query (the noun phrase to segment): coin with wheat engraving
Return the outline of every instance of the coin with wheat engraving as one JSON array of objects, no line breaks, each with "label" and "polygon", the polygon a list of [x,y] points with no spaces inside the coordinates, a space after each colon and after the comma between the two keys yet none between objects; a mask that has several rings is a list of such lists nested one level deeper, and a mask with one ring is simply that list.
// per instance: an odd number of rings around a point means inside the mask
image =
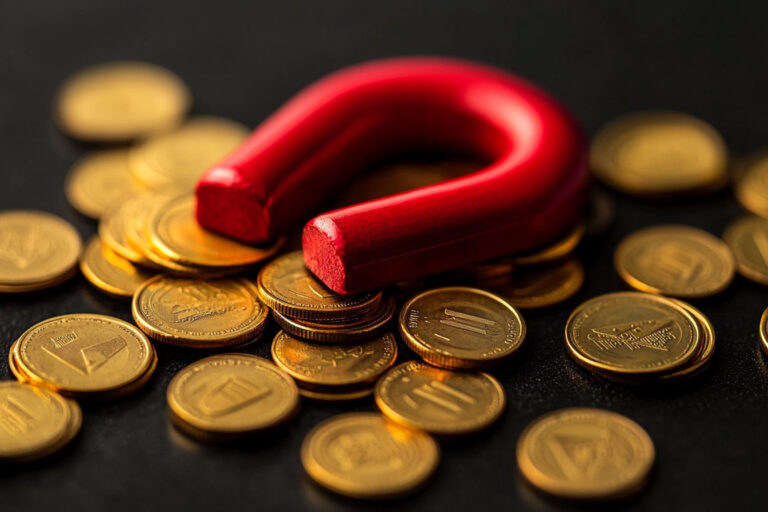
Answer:
[{"label": "coin with wheat engraving", "polygon": [[745,277],[760,284],[768,285],[768,219],[752,216],[739,218],[727,226],[722,238],[731,250],[736,261],[738,272]]}]

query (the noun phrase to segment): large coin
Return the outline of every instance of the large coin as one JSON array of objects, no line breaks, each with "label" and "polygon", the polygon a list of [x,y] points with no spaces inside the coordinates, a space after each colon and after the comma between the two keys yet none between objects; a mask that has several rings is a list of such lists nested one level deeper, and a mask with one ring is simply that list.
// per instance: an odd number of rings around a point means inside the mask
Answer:
[{"label": "large coin", "polygon": [[731,250],[736,260],[738,272],[749,279],[761,284],[768,285],[768,220],[760,217],[743,217],[729,224],[723,235],[723,239]]},{"label": "large coin", "polygon": [[421,485],[436,469],[439,459],[439,448],[436,442],[426,433],[404,428],[389,422],[381,414],[365,413],[352,413],[333,417],[321,423],[308,433],[302,445],[301,452],[302,463],[309,476],[321,485],[335,492],[355,498],[389,498],[406,494]]},{"label": "large coin", "polygon": [[87,245],[80,263],[81,271],[88,281],[100,290],[115,297],[127,299],[131,298],[141,284],[155,274],[137,266],[120,256],[104,245],[98,237],[93,237]]}]

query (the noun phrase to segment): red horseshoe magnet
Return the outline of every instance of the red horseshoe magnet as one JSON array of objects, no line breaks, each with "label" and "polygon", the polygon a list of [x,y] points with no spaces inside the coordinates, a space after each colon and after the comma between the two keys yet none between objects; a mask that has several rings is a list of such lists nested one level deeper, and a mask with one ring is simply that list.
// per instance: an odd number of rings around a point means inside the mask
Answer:
[{"label": "red horseshoe magnet", "polygon": [[321,214],[304,226],[303,249],[306,266],[330,288],[340,293],[352,293],[426,275],[473,262],[532,248],[552,240],[576,222],[583,205],[587,180],[584,136],[575,121],[558,103],[532,85],[503,71],[477,64],[441,58],[400,58],[367,63],[336,72],[305,89],[257,128],[243,144],[202,177],[197,188],[197,219],[202,226],[249,243],[265,242],[287,231],[334,196],[357,172],[384,156],[410,150],[456,150],[477,155],[492,163],[478,172],[429,186]]}]

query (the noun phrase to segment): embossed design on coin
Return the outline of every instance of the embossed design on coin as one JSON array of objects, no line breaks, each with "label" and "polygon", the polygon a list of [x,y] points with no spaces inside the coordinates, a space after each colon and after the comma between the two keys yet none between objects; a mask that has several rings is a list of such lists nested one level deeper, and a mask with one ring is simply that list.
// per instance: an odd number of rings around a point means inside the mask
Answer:
[{"label": "embossed design on coin", "polygon": [[733,222],[727,227],[723,235],[723,239],[733,253],[737,264],[738,272],[749,279],[761,284],[768,285],[768,220],[753,216],[751,217],[744,217]]}]

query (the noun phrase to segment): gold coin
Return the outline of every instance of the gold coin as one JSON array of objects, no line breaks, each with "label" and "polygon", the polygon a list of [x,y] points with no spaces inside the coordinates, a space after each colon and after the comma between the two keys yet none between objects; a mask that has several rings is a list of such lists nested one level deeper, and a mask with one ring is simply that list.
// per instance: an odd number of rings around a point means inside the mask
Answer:
[{"label": "gold coin", "polygon": [[760,332],[761,345],[764,352],[768,355],[768,307],[763,313],[760,321],[759,334]]},{"label": "gold coin", "polygon": [[680,368],[693,359],[699,348],[703,337],[698,323],[687,311],[671,300],[653,295],[634,292],[618,292],[595,297],[576,308],[567,321],[565,332],[566,346],[570,354],[578,363],[590,368],[623,374],[658,374]]},{"label": "gold coin", "polygon": [[114,208],[109,209],[101,218],[98,228],[98,234],[102,242],[113,251],[127,260],[144,266],[151,265],[146,256],[129,243],[127,235],[128,227],[134,218],[140,215],[147,206],[143,196],[135,196],[126,200]]},{"label": "gold coin", "polygon": [[695,298],[713,295],[727,288],[733,279],[735,268],[735,261],[728,246],[715,236],[696,228],[678,225],[661,225],[642,229],[631,234],[621,241],[615,252],[614,261],[618,273],[627,284],[641,291],[685,298]]},{"label": "gold coin", "polygon": [[512,265],[537,265],[550,263],[561,259],[567,256],[573,252],[583,237],[585,232],[585,224],[578,224],[562,238],[557,240],[546,247],[512,256],[510,261]]},{"label": "gold coin", "polygon": [[313,400],[328,402],[340,402],[364,399],[374,393],[372,387],[351,391],[321,391],[299,387],[298,390],[300,396]]},{"label": "gold coin", "polygon": [[322,422],[307,434],[301,449],[302,463],[307,474],[319,484],[337,493],[355,498],[375,499],[396,497],[409,493],[425,482],[434,472],[439,461],[439,446],[428,434],[398,426],[386,420],[382,415],[373,413],[351,413],[336,416]]},{"label": "gold coin", "polygon": [[270,262],[260,271],[257,281],[260,296],[263,302],[272,309],[285,316],[301,319],[324,321],[342,320],[359,317],[377,309],[382,301],[382,292],[369,292],[351,295],[342,295],[332,291],[306,269],[301,251],[296,251],[279,257]]},{"label": "gold coin", "polygon": [[148,254],[158,254],[149,237],[149,222],[155,211],[169,200],[169,196],[157,193],[142,193],[131,198],[133,205],[131,209],[131,217],[124,217],[123,230],[125,239],[128,246],[132,249],[146,258],[151,263],[153,263]]},{"label": "gold coin", "polygon": [[87,245],[80,263],[81,271],[88,281],[100,290],[110,295],[120,298],[131,298],[138,287],[155,274],[139,267],[115,253],[110,249],[102,244],[101,240],[96,236],[91,239]]},{"label": "gold coin", "polygon": [[35,325],[22,334],[15,348],[16,363],[31,382],[53,389],[69,396],[86,396],[114,391],[132,382],[146,373],[154,358],[154,351],[144,334],[131,324],[109,316],[90,314],[71,314],[48,319]]},{"label": "gold coin", "polygon": [[195,195],[174,198],[157,209],[151,219],[148,226],[150,239],[157,249],[168,258],[181,264],[211,267],[226,267],[252,265],[273,256],[283,243],[283,239],[268,247],[249,246],[206,230],[199,225],[195,217]]},{"label": "gold coin", "polygon": [[58,284],[62,278],[72,276],[72,271],[76,268],[81,248],[81,239],[76,230],[68,223],[56,216],[43,212],[27,210],[9,210],[0,213],[0,284],[3,292],[28,291],[30,287]]},{"label": "gold coin", "polygon": [[517,465],[522,476],[535,487],[545,492],[564,498],[593,500],[621,498],[639,490],[647,481],[655,456],[655,449],[652,441],[643,428],[625,416],[605,410],[586,408],[569,408],[552,412],[541,417],[528,426],[520,436],[517,446]]},{"label": "gold coin", "polygon": [[203,359],[184,368],[173,378],[168,387],[167,400],[171,413],[195,429],[216,435],[233,437],[257,432],[283,422],[295,413],[299,404],[298,390],[293,380],[269,361],[259,357],[246,354],[220,354]]},{"label": "gold coin", "polygon": [[698,323],[701,329],[702,337],[701,347],[692,361],[682,368],[671,373],[659,376],[663,379],[691,376],[699,373],[706,368],[714,354],[716,343],[716,336],[714,327],[709,319],[700,310],[685,302],[678,300],[672,300],[676,303],[690,313]]},{"label": "gold coin", "polygon": [[725,143],[715,129],[697,118],[677,112],[643,112],[627,115],[608,124],[594,137],[590,152],[590,165],[593,172],[600,180],[613,187],[629,194],[658,196],[716,189],[728,183],[728,158]]},{"label": "gold coin", "polygon": [[514,270],[510,275],[501,276],[474,282],[479,287],[492,292],[500,296],[513,306],[522,309],[533,309],[547,307],[563,302],[573,296],[582,286],[585,278],[583,265],[577,260],[573,259],[552,265],[530,268],[522,268]]},{"label": "gold coin", "polygon": [[22,285],[10,285],[0,284],[0,293],[8,293],[19,294],[35,292],[57,286],[67,281],[78,273],[78,269],[76,265],[75,267],[65,273],[58,276],[54,279],[43,281]]},{"label": "gold coin", "polygon": [[758,217],[743,217],[729,224],[723,235],[723,239],[731,250],[736,261],[738,272],[745,277],[760,284],[768,285],[768,220]]},{"label": "gold coin", "polygon": [[503,412],[505,404],[505,393],[500,383],[489,374],[478,372],[455,372],[438,369],[421,362],[410,361],[393,368],[378,380],[374,392],[375,400],[380,410],[391,420],[402,425],[441,435],[457,435],[471,433],[487,427],[496,421]]},{"label": "gold coin", "polygon": [[191,102],[190,94],[186,86],[176,75],[165,69],[152,64],[136,62],[114,62],[87,68],[78,72],[63,85],[56,100],[55,115],[59,127],[71,136],[85,140],[114,142],[144,137],[170,129],[179,123],[188,110]]},{"label": "gold coin", "polygon": [[132,312],[135,322],[147,335],[161,342],[197,348],[214,348],[237,345],[258,337],[266,326],[268,312],[258,299],[255,286],[243,278],[211,280],[172,277],[161,275],[144,282],[135,293],[132,304]]},{"label": "gold coin", "polygon": [[134,177],[141,183],[157,191],[177,194],[192,193],[198,181],[204,172],[241,144],[248,135],[249,130],[241,124],[227,119],[214,117],[197,117],[189,121],[174,131],[151,139],[131,150],[130,164]]},{"label": "gold coin", "polygon": [[734,191],[737,198],[743,207],[755,214],[764,217],[768,217],[768,153],[764,152],[747,159],[744,163],[742,168],[741,177],[737,180]]},{"label": "gold coin", "polygon": [[67,177],[65,190],[68,201],[79,212],[91,218],[98,219],[109,209],[118,205],[133,195],[138,193],[142,190],[132,177],[128,163],[128,152],[122,148],[91,153],[78,160],[71,169]]},{"label": "gold coin", "polygon": [[358,344],[344,345],[321,345],[309,343],[291,336],[283,331],[279,331],[274,339],[271,348],[272,357],[277,366],[305,386],[352,386],[372,382],[394,364],[397,354],[397,346],[394,336],[388,333]]},{"label": "gold coin", "polygon": [[446,287],[426,291],[411,299],[402,307],[399,320],[400,331],[406,344],[427,362],[435,366],[452,369],[486,367],[497,363],[512,355],[521,345],[526,335],[526,327],[523,318],[517,310],[503,299],[489,292],[473,288],[461,287]]}]

